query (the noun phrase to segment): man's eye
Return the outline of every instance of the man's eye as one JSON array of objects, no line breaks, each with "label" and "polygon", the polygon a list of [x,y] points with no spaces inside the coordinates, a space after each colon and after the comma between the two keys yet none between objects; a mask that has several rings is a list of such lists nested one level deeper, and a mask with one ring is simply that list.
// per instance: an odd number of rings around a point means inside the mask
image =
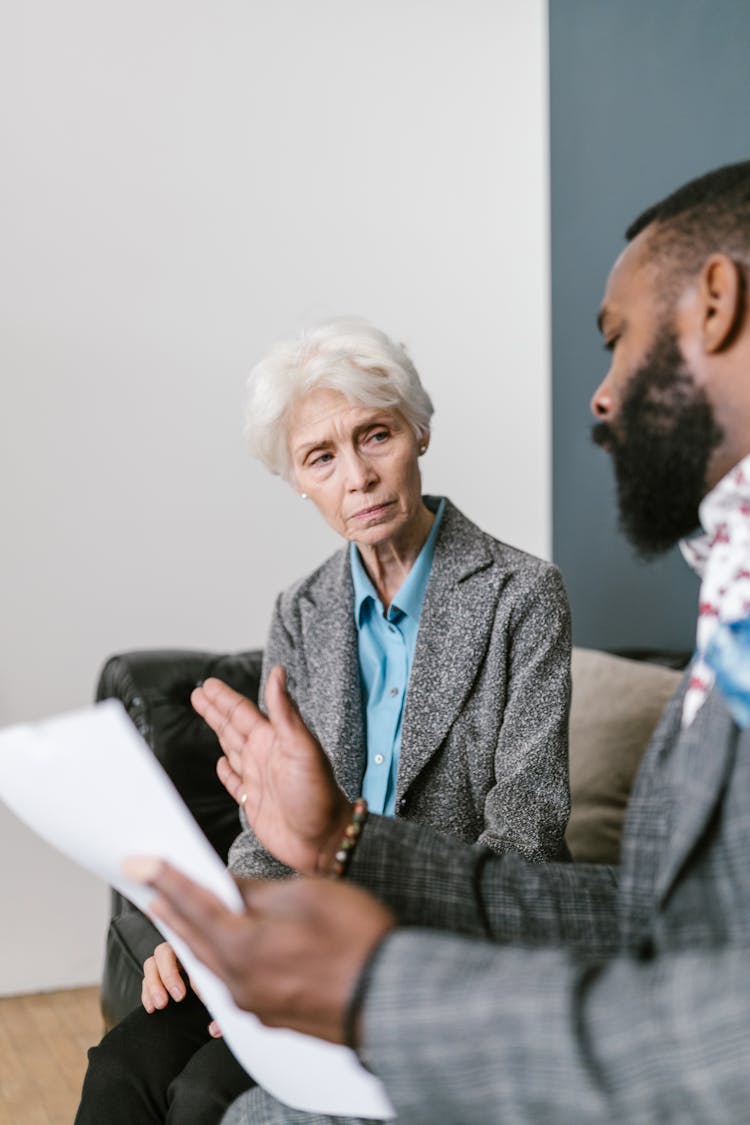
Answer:
[{"label": "man's eye", "polygon": [[616,345],[619,339],[619,336],[613,336],[606,340],[603,345],[605,350],[610,353],[614,351]]}]

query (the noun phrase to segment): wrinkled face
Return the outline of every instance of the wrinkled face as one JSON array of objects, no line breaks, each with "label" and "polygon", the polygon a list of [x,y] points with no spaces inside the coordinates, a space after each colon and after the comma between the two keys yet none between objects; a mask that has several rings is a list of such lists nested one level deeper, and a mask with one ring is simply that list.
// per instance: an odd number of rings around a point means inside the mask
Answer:
[{"label": "wrinkled face", "polygon": [[287,438],[296,488],[312,500],[328,524],[344,538],[362,545],[377,546],[405,535],[422,508],[417,436],[398,410],[363,406],[354,403],[339,391],[318,388],[300,399],[291,409],[287,429]]},{"label": "wrinkled face", "polygon": [[698,506],[706,492],[710,457],[723,438],[707,396],[683,355],[672,318],[658,306],[658,278],[652,268],[639,263],[639,246],[634,242],[619,259],[610,275],[600,316],[600,326],[607,349],[612,356],[610,368],[592,401],[592,411],[599,420],[592,433],[594,441],[604,446],[614,459],[621,527],[642,555],[647,557],[665,551],[698,526]]}]

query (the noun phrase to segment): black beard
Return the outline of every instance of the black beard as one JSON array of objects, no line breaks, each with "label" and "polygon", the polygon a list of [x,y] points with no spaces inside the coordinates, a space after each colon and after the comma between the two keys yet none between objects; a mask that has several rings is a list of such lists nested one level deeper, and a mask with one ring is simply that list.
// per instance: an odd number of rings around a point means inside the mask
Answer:
[{"label": "black beard", "polygon": [[724,437],[703,390],[697,387],[680,351],[676,336],[671,329],[662,329],[643,364],[633,375],[625,393],[616,429],[603,422],[592,427],[592,438],[596,443],[607,447],[613,458],[617,489],[620,527],[642,557],[647,559],[664,552],[699,526],[698,507],[707,489],[707,470],[710,456]]}]

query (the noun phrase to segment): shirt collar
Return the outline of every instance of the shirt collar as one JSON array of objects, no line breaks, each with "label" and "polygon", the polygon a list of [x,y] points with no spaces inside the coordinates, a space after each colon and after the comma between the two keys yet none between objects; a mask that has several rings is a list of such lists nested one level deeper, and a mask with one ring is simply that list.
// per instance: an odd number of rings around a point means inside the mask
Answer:
[{"label": "shirt collar", "polygon": [[699,507],[699,518],[703,532],[680,542],[680,549],[686,561],[699,576],[703,577],[712,547],[722,539],[730,528],[734,539],[750,540],[750,453],[726,474],[704,498]]},{"label": "shirt collar", "polygon": [[[390,612],[399,611],[415,619],[419,617],[430,574],[440,525],[445,506],[445,499],[441,497],[430,532],[419,554],[401,587],[393,599]],[[349,549],[350,565],[354,589],[354,618],[359,628],[362,618],[362,608],[367,599],[371,598],[382,612],[382,605],[354,542]]]}]

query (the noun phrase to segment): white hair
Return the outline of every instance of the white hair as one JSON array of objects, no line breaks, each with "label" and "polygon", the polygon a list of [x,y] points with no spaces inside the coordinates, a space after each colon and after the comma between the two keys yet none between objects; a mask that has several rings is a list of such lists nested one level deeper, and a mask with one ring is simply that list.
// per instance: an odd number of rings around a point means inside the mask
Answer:
[{"label": "white hair", "polygon": [[323,323],[292,340],[280,342],[253,368],[248,379],[244,430],[251,452],[273,472],[291,481],[293,474],[288,448],[286,426],[290,407],[300,398],[318,387],[339,391],[358,405],[395,408],[405,417],[421,442],[428,437],[433,406],[405,349],[363,318],[341,317]]}]

